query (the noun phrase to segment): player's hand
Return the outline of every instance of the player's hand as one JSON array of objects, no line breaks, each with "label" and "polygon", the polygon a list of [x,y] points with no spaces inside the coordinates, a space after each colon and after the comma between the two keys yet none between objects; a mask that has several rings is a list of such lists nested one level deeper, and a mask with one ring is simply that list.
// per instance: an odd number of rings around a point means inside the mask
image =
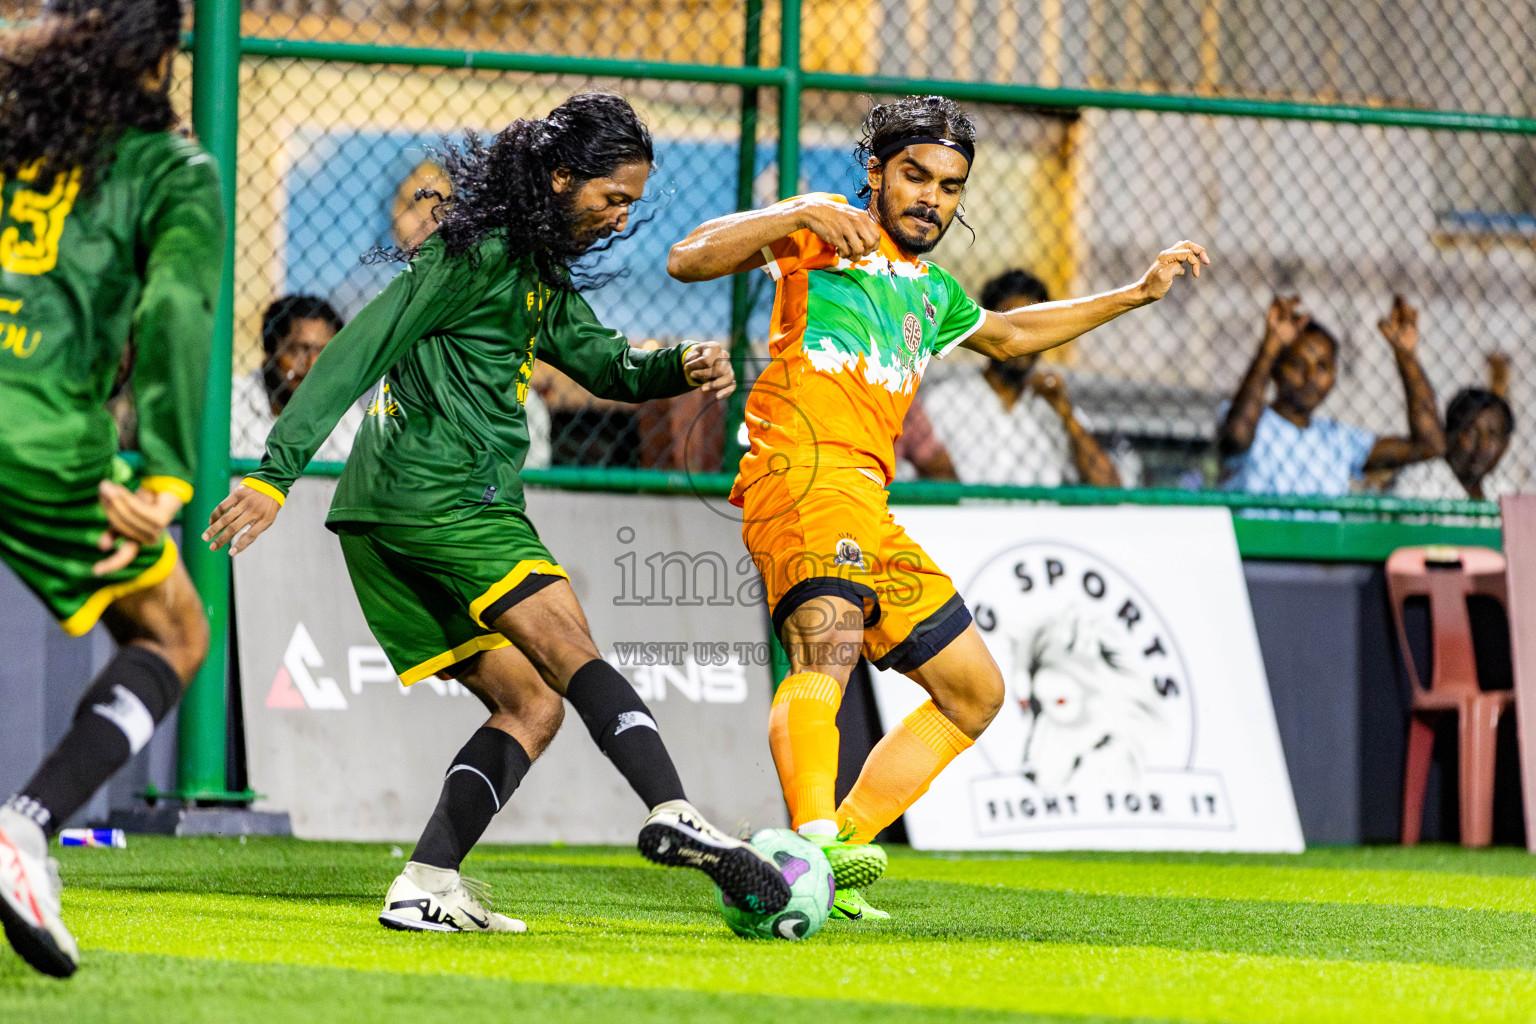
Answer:
[{"label": "player's hand", "polygon": [[1299,309],[1301,302],[1299,295],[1275,296],[1266,314],[1265,343],[1277,352],[1291,344],[1305,329],[1310,322],[1310,317]]},{"label": "player's hand", "polygon": [[880,241],[880,230],[869,212],[841,202],[811,196],[802,198],[799,202],[798,214],[801,227],[810,230],[828,244],[834,247],[841,258],[856,259],[877,249]]},{"label": "player's hand", "polygon": [[1185,275],[1187,265],[1192,276],[1199,278],[1202,265],[1207,265],[1211,262],[1205,248],[1191,241],[1183,240],[1158,254],[1154,262],[1141,280],[1140,285],[1145,302],[1160,300],[1168,292],[1174,277]]},{"label": "player's hand", "polygon": [[217,551],[228,545],[232,556],[244,550],[274,522],[281,507],[274,498],[241,484],[210,513],[210,526],[202,533],[202,539],[209,543],[210,550]]},{"label": "player's hand", "polygon": [[734,370],[727,352],[719,343],[710,341],[694,345],[687,352],[683,365],[687,382],[705,392],[715,392],[717,400],[723,400],[733,393],[737,385]]},{"label": "player's hand", "polygon": [[142,546],[155,543],[181,510],[183,502],[172,493],[141,490],[136,493],[112,481],[102,481],[98,489],[99,499],[110,527],[98,540],[98,547],[109,556],[92,566],[93,574],[100,576],[112,573],[126,567],[137,557]]},{"label": "player's hand", "polygon": [[1418,311],[1400,295],[1395,295],[1389,315],[1378,322],[1378,329],[1397,353],[1411,355],[1415,353],[1419,342],[1417,319]]},{"label": "player's hand", "polygon": [[1071,413],[1071,402],[1062,375],[1053,371],[1044,371],[1032,375],[1028,384],[1056,413],[1064,418]]}]

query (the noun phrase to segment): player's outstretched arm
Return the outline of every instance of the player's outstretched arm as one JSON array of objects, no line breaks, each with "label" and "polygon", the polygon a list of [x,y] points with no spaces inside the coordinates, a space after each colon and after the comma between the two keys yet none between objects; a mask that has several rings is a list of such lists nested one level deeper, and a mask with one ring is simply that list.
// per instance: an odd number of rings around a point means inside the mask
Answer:
[{"label": "player's outstretched arm", "polygon": [[667,272],[681,282],[705,281],[762,267],[769,259],[764,249],[799,230],[812,231],[844,258],[857,258],[872,251],[879,246],[879,229],[868,210],[853,207],[846,203],[814,194],[791,199],[762,210],[749,211],[718,217],[699,226],[670,250]]},{"label": "player's outstretched arm", "polygon": [[1139,281],[1112,291],[1076,299],[1034,304],[1005,314],[987,311],[982,325],[962,344],[992,358],[1005,359],[1043,351],[1071,340],[1133,309],[1161,299],[1168,291],[1174,278],[1189,273],[1198,278],[1202,266],[1211,263],[1206,249],[1186,239],[1159,253],[1151,266]]},{"label": "player's outstretched arm", "polygon": [[245,483],[236,485],[228,496],[210,513],[210,525],[202,534],[202,538],[214,552],[228,545],[232,556],[244,550],[274,522],[283,502],[262,490]]}]

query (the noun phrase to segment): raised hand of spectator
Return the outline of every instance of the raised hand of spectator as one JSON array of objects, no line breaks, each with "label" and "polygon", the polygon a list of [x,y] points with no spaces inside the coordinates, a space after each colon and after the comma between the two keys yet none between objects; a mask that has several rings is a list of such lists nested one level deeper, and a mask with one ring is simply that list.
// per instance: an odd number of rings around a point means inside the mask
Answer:
[{"label": "raised hand of spectator", "polygon": [[1072,415],[1072,405],[1062,375],[1053,371],[1043,371],[1030,376],[1029,385],[1059,416],[1065,419]]},{"label": "raised hand of spectator", "polygon": [[1378,322],[1378,329],[1392,346],[1395,352],[1402,354],[1412,354],[1416,352],[1419,340],[1418,323],[1418,311],[1400,295],[1395,295],[1389,315]]},{"label": "raised hand of spectator", "polygon": [[1300,311],[1301,300],[1299,294],[1285,296],[1275,295],[1266,313],[1264,334],[1259,347],[1247,369],[1218,432],[1218,451],[1223,460],[1245,454],[1252,447],[1257,426],[1265,407],[1265,399],[1273,367],[1283,351],[1300,337],[1310,322],[1310,316]]},{"label": "raised hand of spectator", "polygon": [[1379,437],[1373,446],[1365,465],[1365,470],[1395,469],[1402,466],[1439,457],[1446,450],[1446,440],[1433,390],[1417,357],[1419,339],[1418,311],[1400,295],[1395,295],[1388,315],[1378,322],[1378,328],[1392,347],[1406,395],[1409,430],[1409,437]]},{"label": "raised hand of spectator", "polygon": [[1488,390],[1501,398],[1508,398],[1512,369],[1510,357],[1507,353],[1499,351],[1488,354],[1486,358],[1488,379]]},{"label": "raised hand of spectator", "polygon": [[1072,457],[1080,481],[1087,486],[1119,488],[1122,484],[1118,470],[1095,438],[1077,419],[1063,378],[1058,372],[1046,370],[1036,373],[1029,379],[1029,387],[1046,402],[1059,417],[1068,436]]},{"label": "raised hand of spectator", "polygon": [[1282,350],[1296,340],[1310,322],[1310,317],[1299,309],[1301,302],[1300,296],[1294,294],[1287,296],[1276,296],[1267,310],[1264,340],[1265,347],[1275,352]]}]

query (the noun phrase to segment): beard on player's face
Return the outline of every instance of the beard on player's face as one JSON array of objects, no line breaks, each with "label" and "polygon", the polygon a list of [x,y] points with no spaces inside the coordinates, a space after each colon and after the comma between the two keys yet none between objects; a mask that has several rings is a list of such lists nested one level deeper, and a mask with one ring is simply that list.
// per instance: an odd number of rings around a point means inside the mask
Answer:
[{"label": "beard on player's face", "polygon": [[602,207],[597,205],[587,206],[582,205],[580,196],[575,194],[560,195],[557,200],[565,225],[565,229],[571,249],[578,252],[586,250],[615,233],[613,224],[604,222]]},{"label": "beard on player's face", "polygon": [[[949,228],[937,208],[921,203],[910,204],[898,209],[897,199],[884,189],[876,193],[875,211],[881,225],[902,250],[912,255],[926,254],[936,247]],[[930,235],[917,234],[907,228],[902,219],[906,217],[911,217],[926,221],[938,230]]]}]

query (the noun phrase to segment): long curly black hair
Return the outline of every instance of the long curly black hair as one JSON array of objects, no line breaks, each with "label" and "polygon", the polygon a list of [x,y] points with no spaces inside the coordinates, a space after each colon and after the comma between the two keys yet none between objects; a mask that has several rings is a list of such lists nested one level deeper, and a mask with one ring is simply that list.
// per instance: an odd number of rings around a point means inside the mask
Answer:
[{"label": "long curly black hair", "polygon": [[[868,160],[887,146],[904,138],[923,137],[946,139],[975,146],[976,130],[973,121],[957,103],[946,97],[929,94],[925,96],[909,96],[873,106],[863,122],[856,154],[861,169],[867,166]],[[869,198],[871,190],[867,180],[858,191],[859,198]]]},{"label": "long curly black hair", "polygon": [[10,33],[10,39],[0,40],[0,173],[9,175],[40,159],[36,173],[44,180],[77,167],[81,169],[81,191],[88,192],[113,158],[114,143],[126,127],[165,132],[178,122],[167,94],[168,80],[146,89],[146,78],[157,70],[163,57],[180,45],[183,0],[47,0],[40,20]]},{"label": "long curly black hair", "polygon": [[[543,279],[552,286],[568,290],[595,287],[616,275],[578,271],[577,262],[607,249],[617,236],[595,245],[585,245],[572,235],[574,190],[587,181],[610,175],[625,163],[654,163],[654,148],[649,129],[625,99],[608,93],[585,93],[571,96],[543,118],[514,120],[487,144],[477,132],[466,131],[459,145],[445,138],[437,155],[448,178],[450,196],[423,189],[416,196],[438,198],[434,213],[449,256],[476,259],[478,243],[498,232],[506,238],[510,260],[532,254]],[[551,175],[563,168],[572,174],[572,189],[556,194]],[[376,251],[375,258],[411,259],[419,249]]]}]

